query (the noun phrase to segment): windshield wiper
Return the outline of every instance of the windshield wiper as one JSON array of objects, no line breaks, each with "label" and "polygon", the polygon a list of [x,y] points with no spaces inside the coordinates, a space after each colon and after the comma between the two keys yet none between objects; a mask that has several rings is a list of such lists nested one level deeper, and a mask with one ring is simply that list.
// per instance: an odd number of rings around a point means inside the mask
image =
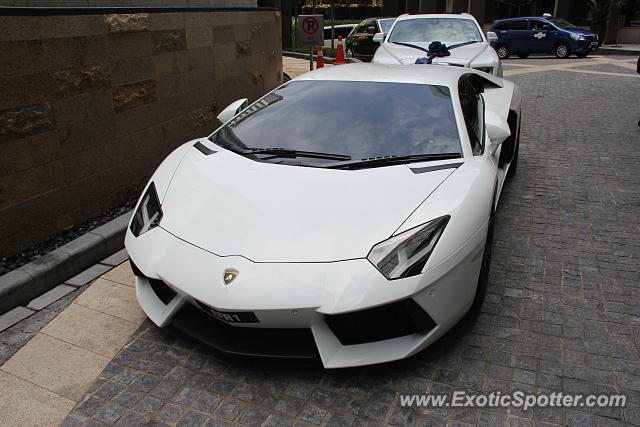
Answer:
[{"label": "windshield wiper", "polygon": [[272,155],[268,158],[279,157],[295,158],[298,157],[314,158],[332,160],[340,160],[349,161],[352,156],[339,154],[318,152],[297,150],[286,148],[248,148],[234,151],[244,154],[259,154]]},{"label": "windshield wiper", "polygon": [[399,164],[403,164],[415,162],[455,159],[462,157],[461,153],[435,153],[433,154],[425,154],[389,156],[369,158],[358,160],[331,163],[326,165],[327,168],[342,169],[356,169],[378,167]]}]

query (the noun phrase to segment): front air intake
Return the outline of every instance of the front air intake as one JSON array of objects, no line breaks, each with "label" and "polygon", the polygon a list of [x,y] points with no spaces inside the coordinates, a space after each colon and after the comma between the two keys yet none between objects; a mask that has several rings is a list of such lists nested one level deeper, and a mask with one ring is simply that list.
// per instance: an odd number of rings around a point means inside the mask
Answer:
[{"label": "front air intake", "polygon": [[334,315],[325,315],[325,321],[336,336],[343,345],[353,345],[385,340],[399,337],[416,333],[425,334],[436,326],[435,322],[412,298],[393,303],[364,310]]}]

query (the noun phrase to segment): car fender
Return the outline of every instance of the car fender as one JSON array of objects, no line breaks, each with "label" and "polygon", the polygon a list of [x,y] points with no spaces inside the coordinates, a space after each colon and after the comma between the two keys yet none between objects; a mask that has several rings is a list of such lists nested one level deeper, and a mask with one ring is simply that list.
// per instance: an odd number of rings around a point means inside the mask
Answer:
[{"label": "car fender", "polygon": [[497,163],[491,160],[493,156],[476,156],[466,161],[451,174],[403,223],[394,234],[398,234],[434,219],[446,215],[452,216],[423,270],[428,271],[445,261],[474,236],[488,221],[492,207],[492,199],[496,188],[497,170]]}]

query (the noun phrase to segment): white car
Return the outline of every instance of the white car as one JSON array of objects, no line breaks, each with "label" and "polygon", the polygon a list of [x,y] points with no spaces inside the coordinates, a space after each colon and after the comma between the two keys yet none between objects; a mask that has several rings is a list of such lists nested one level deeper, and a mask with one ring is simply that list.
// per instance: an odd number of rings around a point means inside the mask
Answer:
[{"label": "white car", "polygon": [[185,143],[166,158],[152,176],[137,205],[124,242],[136,277],[137,299],[149,318],[160,327],[170,325],[226,353],[288,358],[320,358],[327,369],[372,364],[409,357],[430,345],[461,319],[474,303],[481,304],[486,289],[491,255],[494,210],[507,176],[516,171],[520,114],[520,92],[513,83],[475,70],[434,65],[390,66],[362,63],[322,68],[289,81],[247,107],[245,99],[234,102],[218,116],[224,124],[210,136]]},{"label": "white car", "polygon": [[473,68],[502,78],[503,72],[501,61],[490,43],[497,40],[497,35],[489,32],[490,40],[485,37],[480,26],[473,16],[469,14],[432,14],[402,15],[396,19],[388,34],[377,33],[373,40],[381,43],[374,56],[372,62],[380,64],[414,64],[417,59],[426,57],[430,43],[437,41],[443,43],[449,48],[450,56],[433,58],[434,63]]}]

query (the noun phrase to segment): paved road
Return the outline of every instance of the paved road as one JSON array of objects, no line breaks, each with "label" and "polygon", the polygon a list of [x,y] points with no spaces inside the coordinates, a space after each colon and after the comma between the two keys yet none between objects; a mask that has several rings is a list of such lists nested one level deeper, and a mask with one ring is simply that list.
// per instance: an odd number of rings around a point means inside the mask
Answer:
[{"label": "paved road", "polygon": [[[521,85],[525,97],[519,170],[502,195],[496,221],[494,256],[488,294],[481,313],[466,318],[438,343],[411,359],[374,367],[327,371],[317,365],[236,359],[216,356],[200,344],[184,338],[169,328],[161,330],[145,321],[126,345],[112,360],[67,419],[66,425],[102,423],[128,425],[144,422],[173,425],[314,425],[392,424],[397,425],[495,425],[504,426],[555,425],[589,426],[640,425],[640,262],[640,195],[640,128],[640,82],[630,58],[597,58],[562,60],[547,58],[505,61],[505,74]],[[517,408],[400,408],[399,394],[450,392],[454,390],[478,391],[516,391],[581,393],[623,393],[629,398],[627,408],[554,408],[522,410]]]}]

